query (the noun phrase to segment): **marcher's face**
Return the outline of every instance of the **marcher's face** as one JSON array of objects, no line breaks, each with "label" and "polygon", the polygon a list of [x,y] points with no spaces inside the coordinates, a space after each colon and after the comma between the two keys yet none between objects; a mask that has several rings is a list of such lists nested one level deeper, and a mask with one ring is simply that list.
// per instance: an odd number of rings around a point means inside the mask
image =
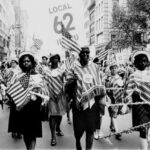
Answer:
[{"label": "marcher's face", "polygon": [[117,73],[117,66],[113,66],[111,69],[111,74],[114,75]]},{"label": "marcher's face", "polygon": [[27,55],[25,58],[24,56],[23,63],[24,67],[28,70],[32,68],[32,64],[30,59]]},{"label": "marcher's face", "polygon": [[15,68],[17,64],[16,63],[13,59],[11,62],[11,67],[14,68]]},{"label": "marcher's face", "polygon": [[80,58],[83,62],[88,63],[90,51],[87,49],[86,49],[82,50],[82,52],[80,54]]},{"label": "marcher's face", "polygon": [[51,64],[51,66],[57,66],[59,61],[58,57],[53,57]]},{"label": "marcher's face", "polygon": [[136,61],[136,68],[142,71],[145,70],[145,69],[148,65],[148,60],[146,56],[142,56],[141,58],[140,55]]},{"label": "marcher's face", "polygon": [[47,63],[47,59],[45,58],[42,59],[42,60],[45,65]]}]

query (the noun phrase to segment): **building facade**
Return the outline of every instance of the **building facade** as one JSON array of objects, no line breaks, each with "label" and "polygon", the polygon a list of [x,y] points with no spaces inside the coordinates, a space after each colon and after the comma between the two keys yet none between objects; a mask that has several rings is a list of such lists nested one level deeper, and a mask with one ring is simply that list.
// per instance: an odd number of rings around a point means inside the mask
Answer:
[{"label": "building facade", "polygon": [[13,7],[10,0],[0,0],[0,61],[6,60],[7,58],[7,54],[8,54],[10,50],[9,51],[10,35],[10,31],[11,27],[15,22],[15,15]]},{"label": "building facade", "polygon": [[13,52],[13,56],[14,54],[18,56],[21,52],[22,51],[24,51],[26,46],[27,36],[27,30],[28,18],[27,11],[21,9],[20,4],[20,0],[11,0],[12,3],[15,11],[15,51]]}]

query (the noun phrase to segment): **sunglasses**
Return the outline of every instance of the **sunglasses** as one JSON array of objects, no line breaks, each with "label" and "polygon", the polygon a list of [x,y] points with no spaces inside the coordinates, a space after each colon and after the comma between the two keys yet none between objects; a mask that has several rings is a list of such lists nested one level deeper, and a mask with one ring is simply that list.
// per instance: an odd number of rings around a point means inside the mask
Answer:
[{"label": "sunglasses", "polygon": [[81,54],[89,54],[91,52],[87,51],[82,51]]}]

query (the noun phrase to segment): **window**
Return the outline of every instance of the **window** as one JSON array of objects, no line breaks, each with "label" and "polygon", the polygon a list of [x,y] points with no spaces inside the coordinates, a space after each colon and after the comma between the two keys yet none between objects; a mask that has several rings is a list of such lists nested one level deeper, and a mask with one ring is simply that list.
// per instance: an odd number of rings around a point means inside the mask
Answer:
[{"label": "window", "polygon": [[96,32],[98,29],[98,19],[96,22]]},{"label": "window", "polygon": [[103,17],[101,17],[101,29],[103,29]]},{"label": "window", "polygon": [[2,13],[2,5],[0,3],[0,13]]},{"label": "window", "polygon": [[95,40],[94,34],[93,36],[90,36],[90,45],[94,44]]},{"label": "window", "polygon": [[0,29],[2,29],[2,21],[0,19]]},{"label": "window", "polygon": [[103,43],[103,33],[99,34],[97,36],[97,43],[99,44]]},{"label": "window", "polygon": [[100,23],[101,25],[100,21],[100,17],[99,20],[99,31],[100,29]]}]

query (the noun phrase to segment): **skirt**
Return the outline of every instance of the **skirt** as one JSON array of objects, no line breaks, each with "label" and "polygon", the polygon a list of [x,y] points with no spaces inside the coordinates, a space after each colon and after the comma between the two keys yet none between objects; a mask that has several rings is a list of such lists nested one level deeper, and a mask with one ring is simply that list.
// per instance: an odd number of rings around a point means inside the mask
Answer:
[{"label": "skirt", "polygon": [[49,103],[48,104],[48,117],[52,116],[63,115],[65,114],[68,108],[68,104],[67,99],[65,94],[64,93],[60,95],[56,98],[58,99],[50,99]]}]

